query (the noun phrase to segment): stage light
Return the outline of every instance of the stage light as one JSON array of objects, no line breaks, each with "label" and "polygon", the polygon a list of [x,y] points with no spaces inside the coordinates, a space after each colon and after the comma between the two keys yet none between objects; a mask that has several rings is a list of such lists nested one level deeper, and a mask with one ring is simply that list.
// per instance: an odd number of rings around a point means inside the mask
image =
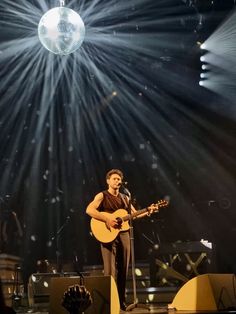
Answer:
[{"label": "stage light", "polygon": [[201,44],[200,48],[204,50],[205,48],[206,50],[206,46],[204,42],[203,44]]},{"label": "stage light", "polygon": [[201,56],[200,58],[200,62],[201,60],[202,62],[206,61],[206,57],[205,56]]},{"label": "stage light", "polygon": [[44,281],[43,284],[44,287],[47,288],[49,287],[49,285],[47,281]]},{"label": "stage light", "polygon": [[203,70],[207,70],[208,68],[206,64],[203,64],[202,67]]},{"label": "stage light", "polygon": [[153,302],[154,300],[154,294],[149,294],[148,296],[148,300],[149,302]]},{"label": "stage light", "polygon": [[31,278],[33,282],[36,282],[37,279],[36,276],[32,275]]},{"label": "stage light", "polygon": [[135,272],[136,276],[142,276],[142,272],[140,268],[135,268]]},{"label": "stage light", "polygon": [[204,86],[204,81],[202,79],[200,82],[199,80],[199,85],[202,86]]},{"label": "stage light", "polygon": [[61,7],[56,7],[46,12],[42,17],[38,25],[38,35],[41,42],[44,47],[55,54],[63,55],[67,55],[75,51],[82,45],[85,35],[85,27],[83,21],[78,13],[71,9],[63,7],[65,1],[60,1]]},{"label": "stage light", "polygon": [[200,76],[201,78],[205,78],[206,77],[205,73],[201,73]]}]

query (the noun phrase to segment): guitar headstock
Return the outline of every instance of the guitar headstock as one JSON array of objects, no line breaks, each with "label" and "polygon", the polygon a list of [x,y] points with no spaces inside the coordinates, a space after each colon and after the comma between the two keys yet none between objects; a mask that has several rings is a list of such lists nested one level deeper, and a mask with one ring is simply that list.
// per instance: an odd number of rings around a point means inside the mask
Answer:
[{"label": "guitar headstock", "polygon": [[159,200],[156,205],[157,205],[158,208],[163,207],[165,207],[169,205],[169,200],[163,199],[161,200]]},{"label": "guitar headstock", "polygon": [[149,214],[150,214],[154,212],[159,211],[159,208],[168,206],[169,202],[169,200],[163,199],[161,200],[160,200],[155,204],[151,204],[148,208]]}]

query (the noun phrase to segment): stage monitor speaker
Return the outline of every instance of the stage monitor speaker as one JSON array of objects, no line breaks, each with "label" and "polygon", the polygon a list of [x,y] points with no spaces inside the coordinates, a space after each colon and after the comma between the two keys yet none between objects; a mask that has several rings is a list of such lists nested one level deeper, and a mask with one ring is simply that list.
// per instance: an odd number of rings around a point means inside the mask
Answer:
[{"label": "stage monitor speaker", "polygon": [[29,277],[28,288],[28,297],[29,305],[30,307],[41,308],[48,308],[49,304],[49,291],[51,283],[51,279],[54,277],[60,277],[60,273],[34,273]]},{"label": "stage monitor speaker", "polygon": [[[85,314],[119,314],[120,310],[119,298],[117,289],[116,284],[112,276],[85,276],[84,279],[84,285],[91,295],[92,299],[92,304],[85,312]],[[50,301],[49,314],[68,314],[67,310],[61,305],[64,293],[69,287],[80,283],[80,277],[60,277],[56,278],[52,278],[50,288]]]},{"label": "stage monitor speaker", "polygon": [[169,307],[177,310],[188,311],[211,311],[226,310],[235,309],[236,307],[235,293],[236,279],[234,274],[204,274],[196,277],[190,280],[182,286],[176,295]]}]

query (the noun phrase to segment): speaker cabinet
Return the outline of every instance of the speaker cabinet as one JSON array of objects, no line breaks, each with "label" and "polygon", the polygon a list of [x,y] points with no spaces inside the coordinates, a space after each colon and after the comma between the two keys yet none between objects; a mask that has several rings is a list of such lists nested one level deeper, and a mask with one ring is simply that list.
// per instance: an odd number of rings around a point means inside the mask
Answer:
[{"label": "speaker cabinet", "polygon": [[205,275],[200,275],[190,280],[186,283],[181,288],[176,295],[172,303],[169,307],[177,310],[200,311],[209,311],[226,310],[235,309],[236,305],[235,294],[236,279],[234,274],[203,274]]},{"label": "speaker cabinet", "polygon": [[[86,288],[90,293],[93,301],[92,305],[84,312],[87,314],[119,314],[120,310],[119,298],[117,289],[116,284],[112,276],[88,276],[84,278],[84,284]],[[63,297],[64,293],[69,287],[80,283],[80,277],[60,277],[56,278],[51,278],[50,291],[50,301],[49,314],[68,314],[61,304]]]},{"label": "speaker cabinet", "polygon": [[49,304],[49,299],[51,280],[54,277],[60,277],[60,273],[35,273],[30,276],[28,284],[28,299],[29,305],[30,307],[39,308],[48,308]]}]

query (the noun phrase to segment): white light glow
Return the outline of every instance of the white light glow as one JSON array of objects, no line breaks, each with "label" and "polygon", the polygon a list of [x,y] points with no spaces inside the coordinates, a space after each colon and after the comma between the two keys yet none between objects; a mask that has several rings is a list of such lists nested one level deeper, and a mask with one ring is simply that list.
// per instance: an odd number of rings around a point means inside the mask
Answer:
[{"label": "white light glow", "polygon": [[36,282],[36,276],[32,275],[31,277],[33,282]]},{"label": "white light glow", "polygon": [[207,65],[205,64],[203,64],[202,67],[203,71],[204,70],[208,69]]},{"label": "white light glow", "polygon": [[201,56],[200,59],[200,61],[204,62],[206,60],[205,56]]},{"label": "white light glow", "polygon": [[135,272],[136,276],[141,276],[142,274],[142,273],[141,269],[137,268],[136,267]]},{"label": "white light glow", "polygon": [[44,287],[48,288],[49,286],[48,282],[44,281],[43,286],[44,284]]}]

